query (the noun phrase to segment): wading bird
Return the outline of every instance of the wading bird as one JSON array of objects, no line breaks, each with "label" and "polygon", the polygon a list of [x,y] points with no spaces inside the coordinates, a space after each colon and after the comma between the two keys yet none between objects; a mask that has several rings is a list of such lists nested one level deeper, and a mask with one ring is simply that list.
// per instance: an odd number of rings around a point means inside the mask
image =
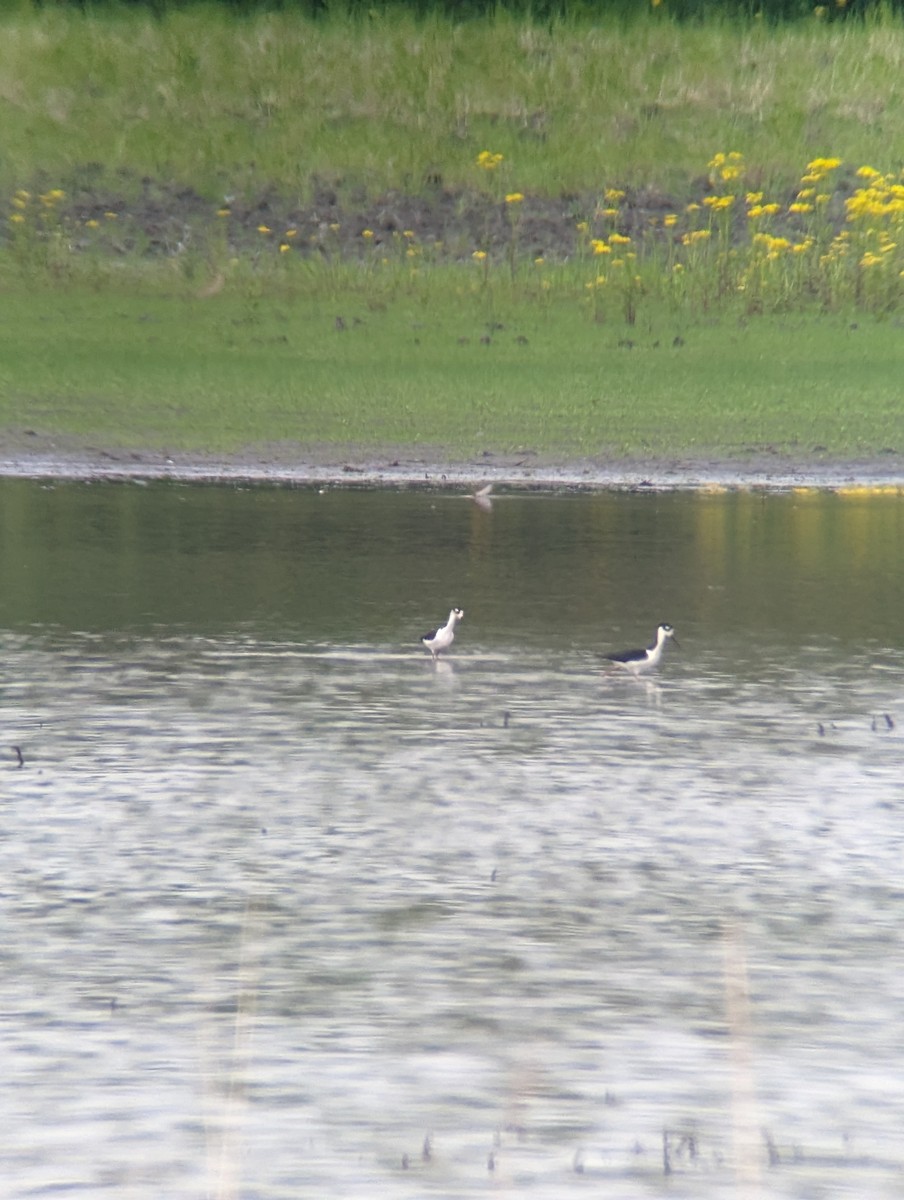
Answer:
[{"label": "wading bird", "polygon": [[454,639],[456,625],[463,619],[464,613],[460,608],[453,608],[450,612],[446,624],[440,628],[429,632],[421,637],[421,642],[431,653],[435,661],[441,651],[448,650]]},{"label": "wading bird", "polygon": [[636,675],[656,668],[661,661],[665,645],[668,640],[673,640],[678,644],[674,636],[674,629],[669,623],[663,623],[658,626],[654,642],[648,647],[641,649],[632,649],[604,656],[614,666],[622,668]]}]

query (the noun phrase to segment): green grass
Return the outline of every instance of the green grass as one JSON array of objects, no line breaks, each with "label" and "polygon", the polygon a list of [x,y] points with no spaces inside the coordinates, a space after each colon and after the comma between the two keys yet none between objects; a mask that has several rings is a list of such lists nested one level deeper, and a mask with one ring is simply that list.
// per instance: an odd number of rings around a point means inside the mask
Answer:
[{"label": "green grass", "polygon": [[[675,24],[666,1],[634,20],[533,22],[508,16],[462,22],[397,12],[313,21],[284,12],[237,18],[211,6],[151,17],[141,10],[41,10],[0,14],[0,187],[9,197],[0,248],[0,429],[64,434],[96,444],[228,452],[267,442],[408,447],[426,443],[453,457],[520,448],[555,455],[736,455],[764,448],[842,458],[904,449],[900,403],[900,331],[891,323],[904,298],[904,197],[899,146],[904,145],[904,22],[890,17],[825,24],[817,18],[777,28],[757,21]],[[482,263],[470,241],[439,248],[426,238],[363,241],[356,213],[379,211],[375,197],[393,187],[408,194],[492,195],[503,232]],[[567,199],[547,260],[534,262],[545,233],[515,238],[531,207],[502,201],[510,192]],[[289,230],[293,202],[311,198],[316,180],[327,180],[345,200],[348,228],[314,219],[315,234]],[[812,158],[843,159],[819,174],[805,212],[792,210]],[[273,229],[260,228],[252,200],[279,195]],[[781,214],[755,216],[751,194],[762,192]],[[484,149],[503,156],[492,172],[476,165]],[[129,197],[143,202],[142,224],[129,225]],[[194,190],[183,208],[175,198],[180,187]],[[855,175],[869,164],[882,178]],[[623,204],[608,189],[629,188]]]},{"label": "green grass", "polygon": [[683,195],[716,150],[740,149],[754,168],[751,186],[791,185],[809,157],[829,154],[890,170],[889,149],[904,144],[904,24],[891,17],[827,24],[818,19],[777,27],[756,21],[674,24],[665,3],[633,20],[533,22],[506,16],[464,22],[392,12],[354,19],[340,14],[314,22],[292,13],[272,13],[238,19],[212,6],[153,17],[143,10],[76,11],[55,8],[0,16],[0,188],[71,186],[89,164],[98,164],[120,189],[143,176],[192,184],[213,202],[225,194],[256,195],[268,187],[304,194],[315,176],[375,192],[388,188],[419,189],[430,176],[457,188],[475,183],[474,156],[486,147],[505,155],[508,186],[552,195],[610,184],[663,187]]},{"label": "green grass", "polygon": [[749,323],[736,312],[689,325],[663,311],[639,322],[626,341],[624,326],[594,323],[585,307],[540,306],[498,299],[491,310],[467,298],[400,297],[377,312],[354,300],[339,311],[299,300],[216,297],[205,301],[164,294],[135,295],[86,292],[61,295],[31,290],[8,297],[0,332],[0,429],[67,434],[88,445],[233,452],[277,440],[316,446],[352,444],[413,450],[424,443],[453,459],[491,451],[528,450],[552,456],[739,456],[768,449],[797,456],[857,457],[904,449],[904,412],[900,404],[900,328],[868,318],[854,322],[836,317],[760,318]]}]

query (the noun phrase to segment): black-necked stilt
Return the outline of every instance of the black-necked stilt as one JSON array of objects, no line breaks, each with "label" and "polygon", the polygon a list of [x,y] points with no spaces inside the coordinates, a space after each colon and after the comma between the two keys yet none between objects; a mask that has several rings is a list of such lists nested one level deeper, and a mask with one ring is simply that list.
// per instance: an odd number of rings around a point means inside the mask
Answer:
[{"label": "black-necked stilt", "polygon": [[450,611],[448,619],[445,625],[422,636],[421,641],[424,646],[431,651],[434,661],[440,653],[450,647],[454,639],[456,625],[463,619],[464,613],[460,608],[454,608]]},{"label": "black-necked stilt", "polygon": [[677,641],[674,637],[674,629],[669,623],[662,623],[657,628],[655,640],[650,646],[642,649],[634,649],[607,655],[606,659],[615,666],[623,668],[634,674],[639,674],[655,668],[659,665],[667,641],[671,639]]}]

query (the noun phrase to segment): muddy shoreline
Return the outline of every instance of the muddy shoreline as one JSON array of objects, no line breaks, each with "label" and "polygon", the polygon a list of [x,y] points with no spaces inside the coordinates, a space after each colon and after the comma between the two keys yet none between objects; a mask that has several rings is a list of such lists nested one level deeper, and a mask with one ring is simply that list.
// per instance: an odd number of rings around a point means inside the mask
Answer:
[{"label": "muddy shoreline", "polygon": [[893,454],[861,460],[845,460],[764,450],[735,455],[663,458],[579,458],[523,452],[508,454],[485,453],[473,459],[456,460],[438,447],[264,445],[229,454],[121,448],[89,444],[66,438],[29,433],[0,435],[0,477],[66,481],[158,481],[336,487],[439,488],[452,487],[474,490],[489,484],[498,489],[543,490],[698,490],[712,488],[783,490],[791,488],[904,487],[904,455]]}]

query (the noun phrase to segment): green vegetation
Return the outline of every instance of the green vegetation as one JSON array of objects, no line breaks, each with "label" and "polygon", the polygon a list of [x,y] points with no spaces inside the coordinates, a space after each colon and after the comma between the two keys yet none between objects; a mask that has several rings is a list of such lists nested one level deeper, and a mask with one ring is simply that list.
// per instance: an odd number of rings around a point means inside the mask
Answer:
[{"label": "green vegetation", "polygon": [[904,299],[904,174],[888,148],[904,144],[904,23],[882,11],[864,21],[829,23],[818,17],[779,28],[755,19],[678,25],[662,2],[633,20],[536,22],[505,15],[470,21],[393,12],[308,18],[279,12],[236,18],[212,8],[170,12],[156,20],[143,11],[26,11],[0,18],[0,186],[7,200],[0,242],[0,428],[63,432],[102,443],[226,451],[271,441],[398,446],[428,442],[450,456],[517,448],[565,454],[740,453],[765,446],[843,456],[904,449],[895,315]]},{"label": "green vegetation", "polygon": [[281,300],[218,296],[205,300],[150,293],[137,298],[131,288],[124,294],[21,292],[13,297],[0,330],[0,428],[71,434],[83,444],[227,452],[260,443],[368,444],[393,449],[424,443],[456,459],[492,450],[529,450],[564,456],[706,454],[740,455],[770,449],[797,455],[869,456],[902,445],[900,330],[885,322],[793,317],[744,319],[739,310],[689,325],[665,310],[637,323],[628,339],[624,326],[596,325],[574,306],[539,307],[499,300],[491,311],[463,298],[420,292],[374,312],[359,298],[341,312],[297,297]]},{"label": "green vegetation", "polygon": [[866,163],[890,170],[889,148],[904,145],[904,25],[892,16],[828,26],[817,17],[779,28],[758,20],[677,25],[664,2],[633,20],[536,22],[505,16],[466,21],[394,11],[356,18],[339,14],[315,21],[285,12],[238,19],[212,7],[171,12],[158,21],[145,10],[115,9],[85,14],[52,8],[0,19],[0,189],[75,189],[98,176],[125,194],[144,177],[192,186],[215,205],[226,195],[248,199],[270,188],[304,196],[317,177],[348,191],[419,190],[438,177],[451,189],[473,186],[475,156],[486,147],[505,155],[511,189],[555,195],[605,187],[656,187],[684,198],[716,150],[738,150],[746,156],[754,189],[793,187],[803,164],[818,155],[837,155],[852,168]]}]

